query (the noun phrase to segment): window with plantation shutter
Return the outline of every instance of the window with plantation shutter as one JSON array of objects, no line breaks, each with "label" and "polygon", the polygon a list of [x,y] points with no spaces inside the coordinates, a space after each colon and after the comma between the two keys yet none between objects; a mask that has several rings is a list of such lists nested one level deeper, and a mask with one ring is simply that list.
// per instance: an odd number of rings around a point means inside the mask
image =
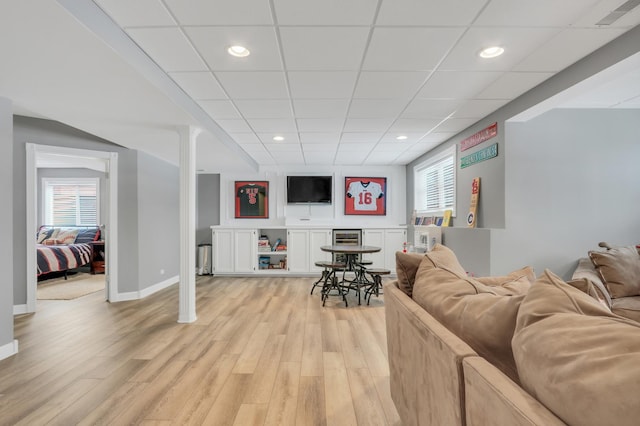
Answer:
[{"label": "window with plantation shutter", "polygon": [[50,179],[44,178],[43,183],[43,224],[61,226],[69,225],[82,226],[94,226],[99,224],[99,178],[88,178]]},{"label": "window with plantation shutter", "polygon": [[439,214],[448,209],[452,210],[455,217],[456,187],[455,180],[456,148],[454,145],[452,148],[433,158],[426,162],[415,167],[414,172],[415,179],[414,188],[415,192],[414,197],[414,208],[418,213],[425,214]]}]

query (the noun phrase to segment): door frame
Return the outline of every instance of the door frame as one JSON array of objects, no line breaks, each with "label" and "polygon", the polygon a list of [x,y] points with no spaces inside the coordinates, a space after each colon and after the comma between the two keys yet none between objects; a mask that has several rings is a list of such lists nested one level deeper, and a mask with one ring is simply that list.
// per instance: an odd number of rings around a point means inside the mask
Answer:
[{"label": "door frame", "polygon": [[105,301],[117,300],[118,278],[118,260],[117,256],[118,238],[118,156],[117,152],[99,151],[26,143],[26,245],[27,309],[28,313],[36,312],[36,301],[37,279],[36,274],[37,264],[36,241],[35,236],[37,228],[37,154],[41,153],[101,159],[106,162],[106,188],[105,201],[107,205],[107,216],[103,222],[106,226],[103,231],[107,242],[105,269]]}]

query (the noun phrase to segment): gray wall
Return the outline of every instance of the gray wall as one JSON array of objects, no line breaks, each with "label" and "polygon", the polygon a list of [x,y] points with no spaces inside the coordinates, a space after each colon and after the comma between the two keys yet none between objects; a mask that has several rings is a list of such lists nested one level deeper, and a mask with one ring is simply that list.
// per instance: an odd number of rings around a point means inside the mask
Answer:
[{"label": "gray wall", "polygon": [[199,174],[197,177],[197,206],[196,229],[196,244],[200,244],[211,243],[211,231],[210,226],[220,224],[220,174]]},{"label": "gray wall", "polygon": [[[521,163],[517,158],[512,160],[509,154],[513,144],[517,144],[509,134],[511,127],[505,128],[506,121],[516,115],[583,80],[640,51],[640,26],[638,26],[529,91],[436,148],[407,165],[407,213],[412,213],[414,200],[413,167],[493,123],[498,122],[498,136],[468,151],[472,152],[498,141],[498,157],[464,169],[457,168],[457,216],[452,223],[457,227],[466,227],[464,218],[469,209],[471,180],[475,177],[481,177],[480,200],[477,219],[477,227],[491,229],[489,236],[477,229],[469,229],[464,232],[457,232],[451,240],[451,245],[446,242],[449,230],[443,230],[443,239],[454,251],[464,253],[460,260],[463,265],[478,261],[478,257],[466,248],[471,247],[484,251],[480,257],[491,264],[475,265],[482,271],[490,270],[492,274],[503,273],[521,266],[522,261],[527,258],[526,264],[544,265],[566,277],[568,270],[572,268],[566,258],[562,266],[551,259],[557,258],[552,244],[546,244],[544,251],[534,251],[527,241],[516,241],[508,236],[515,226],[512,221],[518,213],[513,207],[517,200],[507,187],[513,188],[512,177],[506,174],[506,170],[520,170],[525,166],[530,170],[525,178],[528,184],[534,185],[540,173],[547,173],[544,163],[555,152],[550,151],[539,166],[534,162]],[[528,218],[530,222],[520,224],[530,230],[553,216],[554,209],[549,209],[542,217]],[[569,169],[575,170],[581,167],[582,155],[591,155],[578,145]],[[573,261],[586,254],[587,247],[577,245],[572,253]],[[586,202],[590,196],[584,193],[582,208],[589,208]],[[529,153],[536,149],[537,141],[528,145]],[[533,197],[526,202],[530,205],[535,204],[537,200]],[[553,218],[565,223],[572,218]],[[567,241],[576,236],[572,234],[565,234]],[[553,200],[565,206],[563,199]],[[527,254],[523,256],[516,256],[517,251]],[[602,139],[608,144],[611,136]],[[535,233],[531,233],[529,238],[535,238]],[[567,141],[555,141],[558,145]],[[560,211],[572,210],[564,207]],[[588,248],[595,248],[591,242]],[[617,232],[610,233],[613,238]],[[540,265],[535,269],[540,272]]]},{"label": "gray wall", "polygon": [[11,202],[14,190],[12,185],[13,177],[13,130],[12,103],[4,98],[0,98],[0,181],[2,185],[3,202],[0,203],[0,223],[4,224],[0,236],[0,268],[2,272],[0,280],[0,347],[13,342],[13,299],[14,239],[20,235],[13,225],[13,207]]},{"label": "gray wall", "polygon": [[179,211],[179,168],[140,151],[138,157],[138,223],[139,245],[138,261],[139,275],[138,281],[141,289],[145,288],[173,277],[179,274],[180,258]]},{"label": "gray wall", "polygon": [[124,292],[138,290],[138,276],[137,257],[138,249],[137,226],[137,153],[86,133],[54,121],[14,116],[13,123],[14,128],[13,141],[13,222],[14,226],[13,257],[13,301],[16,306],[26,304],[26,225],[25,211],[26,207],[26,143],[31,143],[92,150],[117,152],[119,156],[118,161],[119,181],[118,185],[119,195],[119,254],[119,291]]},{"label": "gray wall", "polygon": [[100,219],[103,224],[106,217],[107,206],[105,200],[106,189],[105,180],[105,173],[91,169],[79,168],[38,168],[37,173],[37,223],[38,227],[44,224],[42,221],[43,210],[42,195],[43,197],[42,178],[99,178],[99,198]]},{"label": "gray wall", "polygon": [[545,267],[568,279],[575,268],[577,259],[586,256],[588,250],[599,250],[597,242],[606,241],[614,245],[634,245],[640,243],[640,168],[637,163],[640,156],[640,110],[569,110],[557,109],[525,123],[507,123],[506,181],[507,225],[505,230],[492,232],[492,270],[500,274],[530,263],[539,274]]}]

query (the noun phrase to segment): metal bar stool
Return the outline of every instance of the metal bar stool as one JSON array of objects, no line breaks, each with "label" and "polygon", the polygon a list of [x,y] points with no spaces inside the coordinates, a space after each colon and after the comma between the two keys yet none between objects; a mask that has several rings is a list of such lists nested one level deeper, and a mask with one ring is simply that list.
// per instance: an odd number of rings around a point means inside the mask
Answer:
[{"label": "metal bar stool", "polygon": [[377,298],[381,294],[382,284],[382,275],[388,275],[391,273],[389,269],[375,268],[366,268],[365,273],[371,276],[373,282],[365,291],[365,297],[368,306],[370,303],[371,294],[375,294]]},{"label": "metal bar stool", "polygon": [[314,283],[311,290],[312,295],[316,286],[321,285],[321,290],[323,305],[324,306],[327,298],[330,294],[330,291],[337,290],[337,295],[342,296],[346,306],[348,306],[344,291],[338,282],[336,272],[344,270],[346,266],[344,263],[327,261],[318,261],[314,264],[319,267],[323,267],[322,275],[319,280]]}]

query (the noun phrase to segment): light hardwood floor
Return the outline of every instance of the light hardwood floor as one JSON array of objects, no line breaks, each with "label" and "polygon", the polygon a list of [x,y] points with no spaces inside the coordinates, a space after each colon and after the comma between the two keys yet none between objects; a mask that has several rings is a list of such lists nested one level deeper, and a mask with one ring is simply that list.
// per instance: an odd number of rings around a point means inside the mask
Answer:
[{"label": "light hardwood floor", "polygon": [[331,297],[323,309],[318,290],[309,296],[312,278],[239,278],[199,277],[197,284],[197,323],[177,324],[178,288],[174,286],[140,301],[107,304],[99,293],[70,301],[39,301],[37,314],[16,317],[15,336],[19,340],[20,352],[13,357],[0,361],[0,425],[140,424],[147,425],[191,424],[218,425],[399,425],[397,413],[390,397],[383,298],[372,298],[370,306],[357,306],[355,295],[350,295],[348,308],[336,297]]}]

